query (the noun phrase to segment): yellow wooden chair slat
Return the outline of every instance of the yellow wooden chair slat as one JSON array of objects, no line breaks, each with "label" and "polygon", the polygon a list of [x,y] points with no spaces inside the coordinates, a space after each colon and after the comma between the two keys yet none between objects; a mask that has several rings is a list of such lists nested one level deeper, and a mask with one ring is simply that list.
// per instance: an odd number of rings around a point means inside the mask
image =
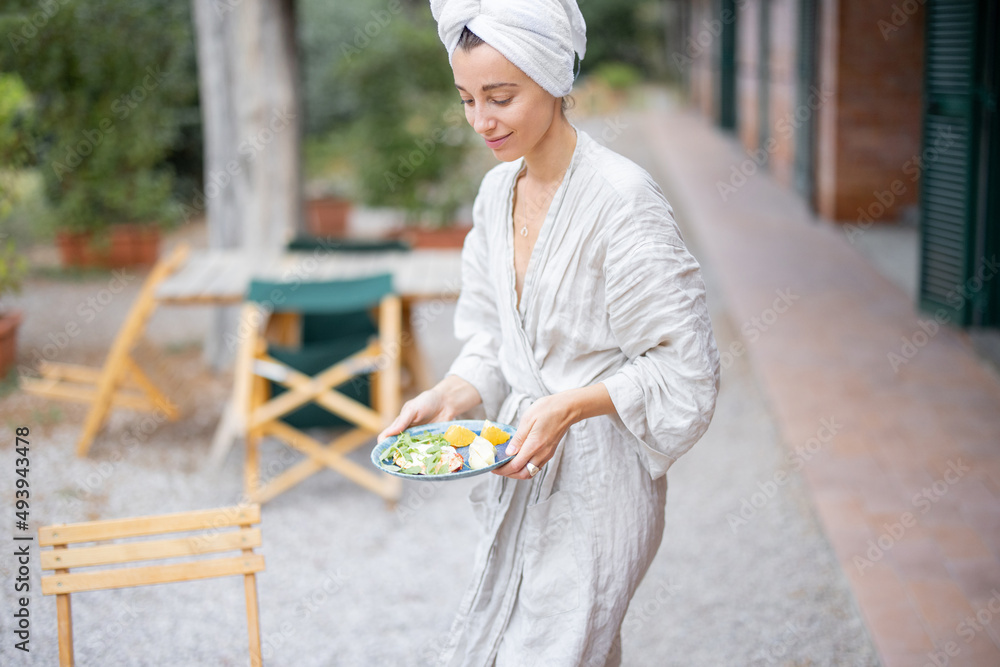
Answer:
[{"label": "yellow wooden chair slat", "polygon": [[[342,455],[349,453],[370,440],[370,435],[363,430],[357,429],[349,432],[325,446],[314,440],[310,443],[301,447],[311,449],[316,453],[315,458],[308,457],[292,465],[276,478],[259,487],[256,496],[257,501],[263,503],[288,490],[311,475],[323,470],[325,465],[339,471],[344,459],[331,456],[333,454]],[[379,494],[381,481],[373,476],[364,486]],[[293,437],[305,439],[309,437],[298,431]],[[320,446],[328,450],[330,455],[319,451]],[[350,465],[354,465],[351,461],[346,461]]]},{"label": "yellow wooden chair slat", "polygon": [[221,532],[213,535],[165,540],[135,542],[68,549],[55,549],[43,551],[40,555],[41,568],[46,570],[64,568],[86,567],[214,553],[246,548],[253,548],[261,546],[261,533],[259,529],[245,529],[245,530]]},{"label": "yellow wooden chair slat", "polygon": [[[72,667],[74,662],[71,595],[92,591],[171,583],[229,576],[243,576],[247,614],[248,642],[251,666],[259,667],[262,663],[258,605],[255,575],[265,569],[264,557],[252,550],[262,544],[261,530],[251,526],[260,522],[260,505],[244,506],[159,515],[46,526],[39,529],[39,545],[54,547],[41,553],[41,568],[54,573],[41,578],[42,594],[56,595],[60,662],[61,667]],[[69,547],[81,543],[99,543],[119,539],[160,536],[172,533],[198,531],[205,533],[177,538]],[[128,567],[114,567],[138,562],[189,556],[188,562]],[[99,566],[105,569],[70,573],[71,568]],[[203,558],[198,557],[236,551],[238,556]]]},{"label": "yellow wooden chair slat", "polygon": [[260,508],[256,504],[244,507],[204,510],[131,518],[94,521],[84,523],[46,526],[39,529],[39,545],[52,546],[94,541],[102,541],[177,532],[195,531],[246,525],[260,522]]},{"label": "yellow wooden chair slat", "polygon": [[[324,445],[315,439],[279,421],[271,421],[264,428],[265,434],[274,436],[310,457],[294,465],[257,490],[255,497],[256,502],[264,502],[285,491],[304,479],[312,472],[317,472],[325,467],[335,470],[357,484],[381,496],[392,488],[387,488],[385,476],[360,465],[345,457],[345,453],[371,440],[371,433],[358,429],[350,431],[328,445]],[[338,444],[347,442],[355,446],[338,448]]]},{"label": "yellow wooden chair slat", "polygon": [[[76,449],[77,456],[86,456],[94,439],[105,423],[112,407],[121,407],[143,411],[162,411],[169,420],[177,419],[178,409],[141,370],[130,356],[157,305],[156,291],[160,284],[179,268],[187,258],[189,251],[188,244],[180,244],[170,254],[155,265],[144,282],[137,297],[113,342],[103,365],[99,369],[66,364],[45,363],[40,366],[41,379],[25,378],[21,386],[27,392],[55,399],[83,402],[90,405]],[[127,387],[138,389],[139,395],[123,392]]]},{"label": "yellow wooden chair slat", "polygon": [[[39,372],[43,377],[89,384],[97,384],[102,374],[102,369],[73,364],[44,361],[39,363]],[[135,387],[135,382],[130,376],[123,381],[123,386],[130,386]]]},{"label": "yellow wooden chair slat", "polygon": [[[67,401],[91,404],[96,400],[99,394],[96,388],[91,384],[78,384],[46,378],[42,379],[24,378],[21,385],[25,391],[50,398]],[[156,404],[146,395],[120,389],[110,397],[110,406],[125,408],[142,412],[155,412],[161,409],[166,413],[170,404]]]},{"label": "yellow wooden chair slat", "polygon": [[255,408],[249,427],[255,427],[278,418],[312,401],[322,404],[336,414],[361,424],[370,430],[380,430],[382,417],[379,413],[358,402],[330,389],[343,383],[367,369],[379,358],[380,350],[378,343],[373,343],[364,350],[332,366],[318,375],[310,377],[277,361],[266,354],[260,356],[257,360],[281,367],[283,376],[268,378],[292,389]]},{"label": "yellow wooden chair slat", "polygon": [[65,594],[186,581],[258,572],[264,570],[264,560],[262,555],[255,555],[251,557],[243,557],[212,559],[196,563],[181,563],[166,565],[127,568],[113,572],[90,572],[71,574],[53,575],[42,579],[42,591],[44,595]]}]

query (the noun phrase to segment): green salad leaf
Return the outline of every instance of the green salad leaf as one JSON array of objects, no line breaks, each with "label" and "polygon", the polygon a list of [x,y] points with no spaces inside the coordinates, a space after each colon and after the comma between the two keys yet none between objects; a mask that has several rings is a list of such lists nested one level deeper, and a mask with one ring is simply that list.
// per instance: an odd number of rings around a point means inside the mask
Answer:
[{"label": "green salad leaf", "polygon": [[[434,434],[426,432],[418,433],[403,432],[398,437],[396,441],[382,452],[380,459],[383,468],[392,471],[400,471],[406,474],[422,474],[426,467],[426,474],[433,475],[447,474],[450,472],[442,457],[442,447],[450,447],[450,443],[440,434]],[[405,465],[401,466],[394,464],[398,455]]]}]

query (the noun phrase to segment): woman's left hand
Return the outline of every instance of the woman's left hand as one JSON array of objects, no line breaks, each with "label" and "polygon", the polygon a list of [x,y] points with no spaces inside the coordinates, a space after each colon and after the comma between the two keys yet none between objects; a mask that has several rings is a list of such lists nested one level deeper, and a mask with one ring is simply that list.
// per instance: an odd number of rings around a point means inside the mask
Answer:
[{"label": "woman's left hand", "polygon": [[574,405],[569,393],[565,392],[540,398],[529,407],[520,421],[516,432],[507,444],[506,455],[517,454],[510,462],[492,471],[496,474],[512,478],[525,480],[532,478],[526,466],[529,461],[540,468],[552,458],[558,445],[569,428],[577,420],[574,416]]}]

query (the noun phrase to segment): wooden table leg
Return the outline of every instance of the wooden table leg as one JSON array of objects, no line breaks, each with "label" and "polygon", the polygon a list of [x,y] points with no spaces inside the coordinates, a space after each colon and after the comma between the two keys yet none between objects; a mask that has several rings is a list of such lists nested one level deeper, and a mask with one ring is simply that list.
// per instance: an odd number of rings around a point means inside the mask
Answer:
[{"label": "wooden table leg", "polygon": [[225,405],[219,423],[213,436],[208,459],[209,468],[217,469],[221,466],[227,455],[234,440],[240,433],[237,410],[234,402],[231,398]]},{"label": "wooden table leg", "polygon": [[240,330],[243,334],[237,349],[234,367],[234,386],[232,395],[224,407],[220,420],[213,437],[208,462],[210,467],[217,468],[221,465],[235,440],[246,436],[246,425],[248,417],[254,408],[253,402],[253,365],[255,352],[258,348],[256,322],[263,317],[255,304],[246,304],[241,313]]},{"label": "wooden table leg", "polygon": [[413,325],[413,308],[414,302],[411,298],[402,297],[402,338],[401,361],[408,371],[411,378],[411,387],[419,393],[432,387],[434,383],[433,376],[426,361],[420,349],[418,340]]}]

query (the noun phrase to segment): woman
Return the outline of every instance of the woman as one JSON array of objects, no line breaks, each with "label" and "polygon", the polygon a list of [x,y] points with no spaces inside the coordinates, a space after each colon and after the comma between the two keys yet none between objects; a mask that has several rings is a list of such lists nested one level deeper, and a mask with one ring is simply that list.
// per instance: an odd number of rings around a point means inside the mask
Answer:
[{"label": "woman", "polygon": [[644,170],[592,140],[565,119],[563,101],[573,83],[574,53],[585,56],[585,25],[575,0],[432,0],[432,9],[449,56],[466,118],[502,163],[485,176],[474,206],[474,226],[464,244],[462,287],[455,318],[456,335],[465,343],[444,381],[406,403],[380,439],[419,424],[450,420],[482,403],[489,419],[518,425],[507,450],[514,458],[471,492],[472,504],[485,529],[472,583],[464,599],[444,657],[452,665],[617,665],[620,661],[619,631],[629,602],[655,554],[662,537],[668,467],[700,438],[711,420],[718,386],[718,359],[698,264],[686,249],[663,194]]}]

